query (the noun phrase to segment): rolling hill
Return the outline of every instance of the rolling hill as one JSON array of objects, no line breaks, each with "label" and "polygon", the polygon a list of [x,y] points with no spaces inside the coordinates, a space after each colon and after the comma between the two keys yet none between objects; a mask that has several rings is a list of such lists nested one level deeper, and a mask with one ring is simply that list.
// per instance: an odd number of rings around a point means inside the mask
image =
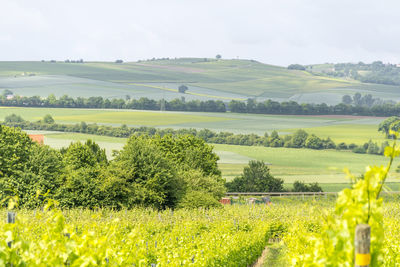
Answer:
[{"label": "rolling hill", "polygon": [[[128,95],[134,98],[146,97],[154,99],[172,99],[184,96],[186,100],[198,99],[202,100],[215,99],[226,101],[233,100],[245,100],[250,97],[258,100],[273,99],[281,101],[288,100],[310,103],[320,103],[335,104],[341,101],[341,97],[345,94],[354,94],[355,92],[368,93],[384,99],[400,100],[400,86],[395,86],[363,83],[350,79],[343,79],[312,74],[306,71],[292,70],[282,67],[264,64],[251,60],[222,60],[191,58],[182,59],[170,59],[123,63],[101,62],[70,63],[60,62],[0,62],[0,89],[9,89],[16,94],[29,96],[34,95],[47,96],[52,93],[58,96],[64,95],[89,97],[99,95],[109,98],[122,98]],[[188,85],[189,89],[185,94],[178,93],[178,87],[182,84]]]}]

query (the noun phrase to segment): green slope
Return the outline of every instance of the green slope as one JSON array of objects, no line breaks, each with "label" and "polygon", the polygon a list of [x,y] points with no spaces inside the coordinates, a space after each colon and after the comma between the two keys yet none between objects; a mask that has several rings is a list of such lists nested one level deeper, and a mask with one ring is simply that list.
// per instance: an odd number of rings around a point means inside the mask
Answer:
[{"label": "green slope", "polygon": [[189,100],[194,99],[218,99],[226,101],[233,99],[244,100],[250,97],[255,97],[261,100],[272,98],[279,100],[294,100],[304,102],[325,102],[332,104],[339,102],[342,95],[349,94],[359,91],[372,94],[376,97],[395,99],[400,99],[400,86],[394,86],[364,84],[357,81],[318,76],[305,71],[292,70],[282,67],[269,65],[250,60],[220,60],[185,58],[186,59],[158,60],[118,64],[109,62],[63,63],[39,62],[0,62],[0,89],[10,89],[21,95],[35,95],[47,96],[50,92],[58,95],[67,94],[75,96],[101,95],[107,97],[121,97],[125,95],[130,95],[134,97],[165,98],[170,99],[183,96],[177,92],[178,85],[183,84],[189,85],[189,89],[184,96]]}]

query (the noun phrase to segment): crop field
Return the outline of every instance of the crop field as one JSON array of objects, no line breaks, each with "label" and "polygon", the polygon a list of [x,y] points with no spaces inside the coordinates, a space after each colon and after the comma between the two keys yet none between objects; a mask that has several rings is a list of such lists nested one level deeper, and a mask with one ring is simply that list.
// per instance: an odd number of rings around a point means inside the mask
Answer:
[{"label": "crop field", "polygon": [[7,115],[14,114],[21,115],[25,120],[34,121],[41,119],[45,114],[51,114],[57,123],[79,123],[83,121],[87,123],[98,123],[111,125],[115,126],[125,124],[129,126],[148,126],[164,128],[192,128],[201,129],[206,128],[215,131],[221,131],[237,133],[253,133],[262,135],[266,132],[271,132],[276,129],[280,134],[292,133],[298,129],[305,129],[310,132],[339,141],[346,141],[346,143],[366,143],[369,139],[381,141],[383,136],[377,132],[378,124],[385,118],[378,118],[347,116],[303,116],[250,114],[228,113],[178,112],[139,111],[133,110],[117,110],[83,109],[39,108],[22,108],[4,107],[0,109],[0,120],[4,120]]},{"label": "crop field", "polygon": [[[0,62],[0,89],[9,89],[20,95],[29,96],[35,95],[46,96],[52,93],[59,96],[66,94],[74,97],[100,95],[109,98],[122,98],[128,95],[134,98],[146,97],[154,99],[172,99],[184,96],[187,100],[196,99],[204,100],[209,99],[217,99],[229,101],[233,99],[244,100],[251,97],[261,101],[266,99],[285,100],[294,100],[299,102],[336,104],[340,102],[343,95],[359,92],[363,94],[371,93],[375,97],[379,97],[385,99],[400,100],[399,86],[364,84],[354,80],[348,80],[314,75],[305,71],[289,70],[283,67],[269,65],[249,60],[221,60],[188,58],[178,59],[135,62],[119,64],[108,62],[87,62],[82,64],[59,62],[55,63],[45,62]],[[177,87],[182,84],[188,85],[189,89],[186,94],[181,94],[176,91]]]},{"label": "crop field", "polygon": [[[384,133],[378,132],[378,123],[376,124],[345,124],[330,126],[325,126],[310,128],[304,128],[304,130],[308,132],[324,138],[330,137],[336,143],[344,142],[347,144],[355,143],[353,144],[361,145],[369,141],[367,140],[372,140],[380,145],[382,142],[386,141]],[[295,129],[289,131],[293,132]]]},{"label": "crop field", "polygon": [[[224,145],[214,144],[214,149],[218,154],[221,151],[230,152],[254,159],[263,161],[270,164],[271,173],[277,177],[283,178],[286,183],[292,183],[296,180],[302,180],[307,182],[330,183],[344,183],[348,182],[343,171],[344,168],[348,168],[355,174],[360,174],[364,172],[367,165],[386,165],[388,161],[385,157],[377,155],[359,154],[344,151],[328,150],[315,150],[303,149],[281,148],[275,148],[251,146],[246,146]],[[239,174],[247,163],[243,162],[240,164],[234,164],[224,163],[220,164],[220,168],[227,178],[233,177]],[[399,174],[392,173],[390,181],[395,182],[399,182]],[[400,164],[399,160],[395,160],[394,165]]]}]

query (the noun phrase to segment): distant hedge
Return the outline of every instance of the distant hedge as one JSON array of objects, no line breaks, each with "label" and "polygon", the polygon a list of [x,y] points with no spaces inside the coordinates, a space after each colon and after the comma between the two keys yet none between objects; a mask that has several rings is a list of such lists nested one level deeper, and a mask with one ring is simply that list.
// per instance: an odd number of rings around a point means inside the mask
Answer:
[{"label": "distant hedge", "polygon": [[218,100],[210,100],[202,101],[198,100],[186,101],[183,99],[174,99],[169,101],[163,100],[154,100],[146,98],[132,99],[128,96],[124,99],[107,99],[100,96],[96,97],[82,98],[83,97],[73,98],[66,95],[59,98],[51,95],[46,98],[42,98],[38,96],[27,97],[17,96],[10,96],[9,93],[0,95],[0,106],[37,107],[68,108],[90,108],[113,109],[155,110],[179,111],[202,112],[228,112],[262,114],[303,115],[349,115],[372,116],[384,117],[389,116],[400,116],[400,104],[393,103],[375,104],[370,107],[368,106],[354,105],[342,103],[329,106],[325,103],[319,104],[298,103],[294,101],[288,101],[280,102],[269,100],[258,102],[252,98],[245,101],[233,100],[229,102],[225,102]]}]

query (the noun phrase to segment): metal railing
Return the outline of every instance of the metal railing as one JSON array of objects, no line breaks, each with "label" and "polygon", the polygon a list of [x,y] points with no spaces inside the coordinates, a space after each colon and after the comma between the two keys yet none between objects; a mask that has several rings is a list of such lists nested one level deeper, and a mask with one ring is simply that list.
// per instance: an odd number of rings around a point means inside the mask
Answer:
[{"label": "metal railing", "polygon": [[[339,193],[337,192],[229,192],[225,194],[227,195],[225,196],[319,196],[336,195]],[[384,191],[380,193],[383,195],[395,195],[400,194],[400,191]]]}]

